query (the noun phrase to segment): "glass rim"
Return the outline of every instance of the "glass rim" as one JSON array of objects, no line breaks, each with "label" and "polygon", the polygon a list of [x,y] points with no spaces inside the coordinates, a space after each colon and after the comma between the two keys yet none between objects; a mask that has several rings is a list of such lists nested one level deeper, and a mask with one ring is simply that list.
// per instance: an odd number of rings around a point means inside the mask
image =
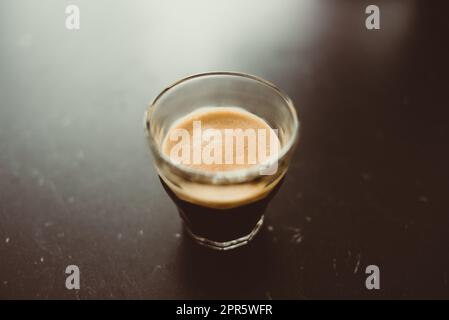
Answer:
[{"label": "glass rim", "polygon": [[[194,180],[207,181],[215,184],[228,183],[236,183],[250,180],[262,176],[260,173],[262,166],[270,166],[274,163],[284,158],[287,154],[295,145],[298,139],[300,123],[296,110],[292,101],[288,95],[272,83],[264,79],[254,75],[239,72],[229,71],[211,71],[190,75],[176,81],[164,88],[153,100],[146,108],[144,120],[144,127],[148,142],[154,154],[158,156],[165,164],[183,173]],[[154,137],[150,123],[157,103],[161,97],[167,94],[174,88],[181,84],[197,78],[206,78],[212,76],[224,76],[244,78],[255,81],[275,91],[282,99],[289,110],[293,121],[292,135],[280,150],[275,159],[272,159],[267,163],[255,165],[248,168],[226,171],[211,172],[195,169],[175,162],[162,152]]]}]

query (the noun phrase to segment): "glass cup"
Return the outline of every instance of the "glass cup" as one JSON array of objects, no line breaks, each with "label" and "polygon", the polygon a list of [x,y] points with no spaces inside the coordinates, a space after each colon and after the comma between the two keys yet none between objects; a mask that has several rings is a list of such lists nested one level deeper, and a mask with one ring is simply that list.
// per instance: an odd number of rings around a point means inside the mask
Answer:
[{"label": "glass cup", "polygon": [[[289,97],[274,85],[260,78],[251,75],[233,72],[209,72],[190,76],[174,83],[162,91],[147,108],[145,116],[145,128],[149,145],[162,185],[177,206],[187,232],[197,243],[214,249],[225,250],[235,248],[247,243],[257,234],[263,223],[265,210],[269,202],[280,187],[299,135],[299,123],[295,109]],[[169,130],[177,120],[202,107],[231,107],[240,107],[264,120],[271,128],[276,130],[280,144],[279,151],[265,163],[238,170],[213,172],[200,170],[180,164],[162,152],[162,144]]]}]

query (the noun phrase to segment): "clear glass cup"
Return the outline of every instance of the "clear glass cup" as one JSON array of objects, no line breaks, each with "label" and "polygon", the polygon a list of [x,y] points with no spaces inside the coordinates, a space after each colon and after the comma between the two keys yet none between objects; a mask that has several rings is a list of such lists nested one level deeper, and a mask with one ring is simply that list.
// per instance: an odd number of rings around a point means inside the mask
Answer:
[{"label": "clear glass cup", "polygon": [[[265,80],[251,75],[233,72],[209,72],[190,76],[174,83],[162,91],[147,108],[145,116],[145,128],[149,145],[162,185],[176,204],[187,233],[198,243],[214,249],[225,250],[235,248],[247,243],[255,236],[262,226],[266,207],[278,189],[287,170],[290,159],[299,136],[299,123],[294,106],[290,98],[274,85]],[[270,166],[276,168],[268,174],[261,174],[261,167],[256,165],[249,168],[230,171],[212,172],[198,170],[175,162],[162,152],[162,143],[173,123],[177,120],[202,107],[231,107],[241,108],[265,120],[272,129],[277,129],[280,147],[275,159],[270,159]]]}]

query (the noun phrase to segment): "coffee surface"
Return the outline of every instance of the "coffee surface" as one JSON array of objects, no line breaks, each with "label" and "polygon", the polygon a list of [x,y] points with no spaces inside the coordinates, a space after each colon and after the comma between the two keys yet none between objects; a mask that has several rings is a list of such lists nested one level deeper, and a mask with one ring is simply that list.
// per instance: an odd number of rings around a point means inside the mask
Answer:
[{"label": "coffee surface", "polygon": [[[181,164],[203,171],[214,172],[244,169],[259,164],[270,155],[270,151],[273,146],[279,148],[279,141],[272,128],[261,118],[241,108],[235,107],[202,107],[177,120],[170,128],[162,144],[163,153],[173,159],[177,158]],[[185,137],[181,137],[180,131],[184,131]],[[182,157],[182,151],[189,154]],[[274,135],[274,141],[270,139],[270,135]],[[197,152],[196,159],[193,152]]]}]

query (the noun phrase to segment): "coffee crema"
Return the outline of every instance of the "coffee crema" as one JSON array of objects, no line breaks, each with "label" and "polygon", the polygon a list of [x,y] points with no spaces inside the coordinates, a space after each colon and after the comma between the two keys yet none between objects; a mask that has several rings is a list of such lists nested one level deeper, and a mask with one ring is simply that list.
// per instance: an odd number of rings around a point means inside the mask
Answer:
[{"label": "coffee crema", "polygon": [[202,171],[211,172],[220,172],[244,169],[263,163],[271,156],[280,149],[280,142],[275,132],[263,119],[241,108],[235,107],[202,107],[177,120],[169,129],[162,144],[162,152],[172,160],[188,167]]}]

